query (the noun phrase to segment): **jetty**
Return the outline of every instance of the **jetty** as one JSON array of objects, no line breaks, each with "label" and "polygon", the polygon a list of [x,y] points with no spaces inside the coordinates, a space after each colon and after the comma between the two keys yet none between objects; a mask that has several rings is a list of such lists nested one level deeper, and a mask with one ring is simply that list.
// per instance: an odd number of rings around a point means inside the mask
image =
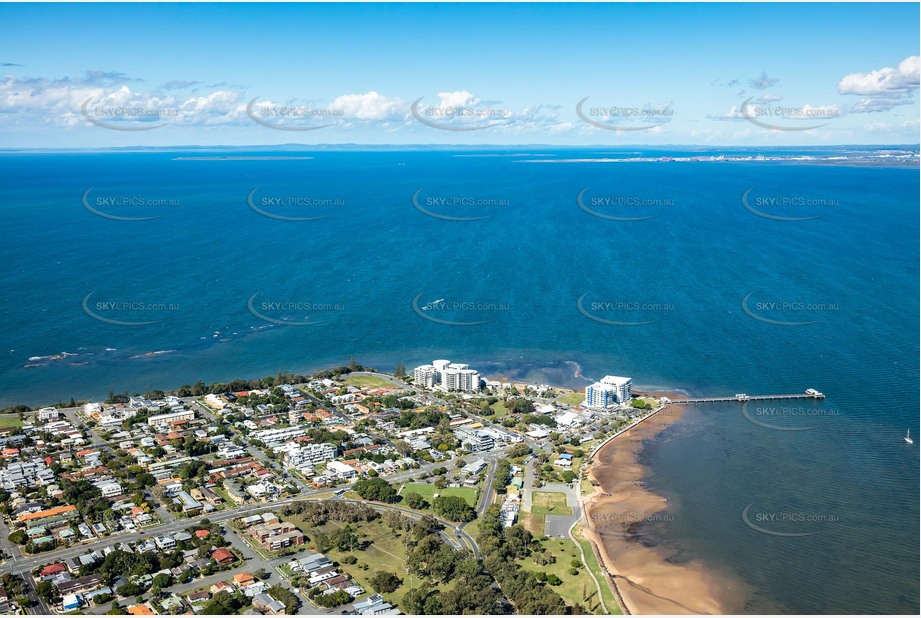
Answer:
[{"label": "jetty", "polygon": [[763,401],[768,400],[795,399],[824,399],[825,395],[821,392],[811,388],[801,393],[787,394],[759,395],[750,395],[743,393],[738,393],[733,396],[719,397],[714,397],[692,398],[676,400],[669,400],[668,403],[673,404],[687,404],[708,403],[731,402]]}]

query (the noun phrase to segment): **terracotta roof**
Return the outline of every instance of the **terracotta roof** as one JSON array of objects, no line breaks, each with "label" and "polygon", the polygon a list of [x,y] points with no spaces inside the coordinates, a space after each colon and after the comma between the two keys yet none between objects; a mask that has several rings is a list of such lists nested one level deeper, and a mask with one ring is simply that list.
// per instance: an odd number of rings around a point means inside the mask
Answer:
[{"label": "terracotta roof", "polygon": [[62,514],[69,512],[76,511],[76,507],[72,505],[66,505],[33,513],[23,514],[18,517],[18,521],[22,522],[49,517]]},{"label": "terracotta roof", "polygon": [[54,575],[62,572],[66,570],[66,566],[62,563],[55,563],[44,567],[40,574],[42,577],[50,575]]},{"label": "terracotta roof", "polygon": [[233,579],[235,584],[239,585],[243,585],[250,582],[254,581],[254,577],[251,573],[245,572],[234,574]]}]

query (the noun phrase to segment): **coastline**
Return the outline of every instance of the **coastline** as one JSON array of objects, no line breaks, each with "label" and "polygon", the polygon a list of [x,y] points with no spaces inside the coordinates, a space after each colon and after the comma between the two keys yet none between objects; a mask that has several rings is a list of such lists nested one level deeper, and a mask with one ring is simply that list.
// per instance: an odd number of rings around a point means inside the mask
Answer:
[{"label": "coastline", "polygon": [[[672,405],[617,435],[598,448],[586,473],[594,486],[594,493],[581,496],[585,518],[580,529],[606,571],[606,579],[626,614],[738,614],[744,611],[747,586],[724,577],[696,560],[674,562],[675,550],[649,542],[647,526],[670,522],[667,499],[646,489],[643,482],[647,470],[637,462],[645,440],[654,437],[682,416],[682,408]],[[677,393],[655,393],[677,399],[687,395]]]}]

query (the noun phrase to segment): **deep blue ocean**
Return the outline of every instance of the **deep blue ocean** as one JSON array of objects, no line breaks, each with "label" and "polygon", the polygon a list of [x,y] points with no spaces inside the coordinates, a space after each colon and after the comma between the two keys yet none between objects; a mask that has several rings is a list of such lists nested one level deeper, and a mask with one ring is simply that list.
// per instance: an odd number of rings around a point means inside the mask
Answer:
[{"label": "deep blue ocean", "polygon": [[[0,154],[0,201],[3,212],[0,359],[0,405],[105,397],[106,393],[253,377],[347,363],[350,357],[384,370],[447,358],[498,375],[578,387],[606,374],[631,376],[638,387],[682,388],[695,395],[794,393],[812,387],[828,395],[823,402],[787,401],[741,410],[737,404],[694,408],[646,448],[650,487],[670,497],[674,518],[656,529],[657,542],[675,549],[675,560],[695,558],[755,588],[748,610],[793,613],[917,613],[919,609],[919,443],[907,445],[903,435],[919,436],[919,177],[918,168],[789,158],[859,156],[877,149],[718,151],[532,148],[524,150],[211,151]],[[721,156],[724,160],[661,160]],[[732,160],[763,154],[767,160]],[[302,158],[256,160],[267,155]]]}]

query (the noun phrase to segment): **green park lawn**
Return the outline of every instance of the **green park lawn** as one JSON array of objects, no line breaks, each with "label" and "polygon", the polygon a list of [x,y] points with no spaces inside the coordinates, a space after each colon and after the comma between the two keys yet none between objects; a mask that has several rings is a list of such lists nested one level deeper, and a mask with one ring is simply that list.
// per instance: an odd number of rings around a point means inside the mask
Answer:
[{"label": "green park lawn", "polygon": [[352,386],[359,388],[373,388],[371,389],[394,387],[394,384],[387,380],[378,376],[358,375],[351,375],[343,380],[345,385]]},{"label": "green park lawn", "polygon": [[0,415],[0,429],[14,428],[23,427],[23,422],[19,419],[18,415]]},{"label": "green park lawn", "polygon": [[563,395],[562,395],[555,400],[559,403],[574,406],[580,405],[584,401],[585,397],[584,393],[578,392],[575,392]]},{"label": "green park lawn", "polygon": [[567,499],[565,494],[557,492],[548,492],[534,491],[532,501],[532,514],[537,515],[572,515],[572,509],[567,504]]},{"label": "green park lawn", "polygon": [[405,483],[400,493],[403,497],[408,493],[416,493],[420,495],[431,505],[437,492],[440,496],[458,496],[463,498],[473,508],[476,504],[477,493],[476,489],[468,487],[446,487],[440,490],[433,485],[422,483]]}]

